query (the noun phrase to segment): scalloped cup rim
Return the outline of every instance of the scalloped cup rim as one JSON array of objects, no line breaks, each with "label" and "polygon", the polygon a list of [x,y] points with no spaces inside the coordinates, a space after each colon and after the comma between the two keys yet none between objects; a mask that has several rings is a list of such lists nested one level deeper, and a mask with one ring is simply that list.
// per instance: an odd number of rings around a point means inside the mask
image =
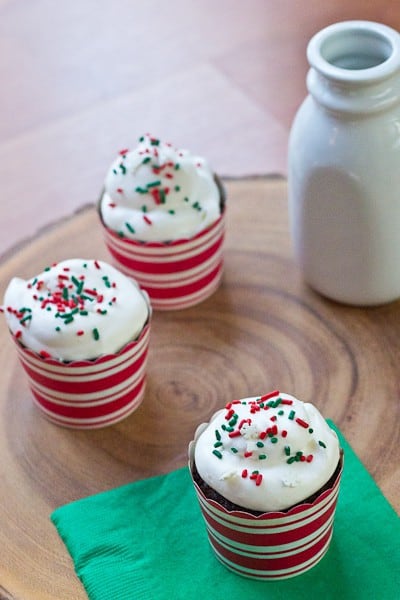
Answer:
[{"label": "scalloped cup rim", "polygon": [[102,363],[119,356],[130,349],[141,341],[150,327],[150,317],[146,322],[138,337],[128,342],[120,348],[117,352],[111,353],[104,353],[92,359],[63,360],[52,357],[45,357],[25,346],[12,336],[15,342],[23,352],[33,357],[50,365],[69,367],[67,366],[88,366]]}]

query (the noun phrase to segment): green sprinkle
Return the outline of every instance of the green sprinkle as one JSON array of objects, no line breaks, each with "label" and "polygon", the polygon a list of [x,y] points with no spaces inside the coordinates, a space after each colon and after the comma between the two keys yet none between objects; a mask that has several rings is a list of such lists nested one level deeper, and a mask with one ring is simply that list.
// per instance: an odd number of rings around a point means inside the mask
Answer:
[{"label": "green sprinkle", "polygon": [[87,310],[80,310],[79,314],[83,316],[87,316],[89,314]]},{"label": "green sprinkle", "polygon": [[135,191],[140,194],[145,194],[147,193],[147,189],[146,188],[142,188],[138,186],[138,187],[135,188]]},{"label": "green sprinkle", "polygon": [[128,229],[130,233],[135,233],[135,229],[127,222],[125,224],[127,229]]},{"label": "green sprinkle", "polygon": [[326,446],[324,442],[320,441],[318,442],[321,447],[326,448]]},{"label": "green sprinkle", "polygon": [[156,146],[158,146],[160,142],[158,139],[153,138],[152,140],[151,138],[151,145]]},{"label": "green sprinkle", "polygon": [[168,213],[172,215],[175,214],[175,210],[171,209],[167,211],[170,212]]},{"label": "green sprinkle", "polygon": [[87,296],[89,295],[82,294],[81,297],[82,299],[90,301],[94,301],[94,298],[91,296]]},{"label": "green sprinkle", "polygon": [[115,169],[113,169],[113,173],[116,175],[117,174],[117,170]]},{"label": "green sprinkle", "polygon": [[291,464],[296,461],[296,457],[293,456],[287,459],[289,460],[285,461],[289,464]]},{"label": "green sprinkle", "polygon": [[99,309],[98,312],[99,314],[103,315],[107,314],[107,309]]},{"label": "green sprinkle", "polygon": [[151,157],[147,157],[143,159],[142,164],[146,164],[151,161]]},{"label": "green sprinkle", "polygon": [[288,417],[291,420],[293,420],[295,416],[295,411],[293,410],[291,410]]},{"label": "green sprinkle", "polygon": [[189,198],[188,197],[184,197],[184,201],[187,202],[189,202]]},{"label": "green sprinkle", "polygon": [[215,449],[211,452],[220,459],[222,459],[222,455],[220,451],[219,453],[219,451]]},{"label": "green sprinkle", "polygon": [[263,460],[267,458],[267,455],[265,454],[259,454],[258,458],[261,460]]},{"label": "green sprinkle", "polygon": [[94,328],[92,331],[93,338],[97,341],[98,340],[100,336],[99,332],[97,328]]},{"label": "green sprinkle", "polygon": [[215,436],[218,441],[221,440],[221,435],[219,431],[217,430],[215,430]]},{"label": "green sprinkle", "polygon": [[64,300],[68,300],[69,295],[68,290],[67,286],[66,288],[65,286],[62,291],[62,296]]},{"label": "green sprinkle", "polygon": [[141,136],[139,139],[139,142],[143,142],[145,138],[143,137],[145,136]]},{"label": "green sprinkle", "polygon": [[29,315],[24,316],[19,322],[22,324],[27,321],[31,319],[32,319],[32,315],[31,314],[27,314]]},{"label": "green sprinkle", "polygon": [[311,435],[312,434],[314,430],[312,429],[314,428],[309,428],[308,431]]},{"label": "green sprinkle", "polygon": [[127,170],[125,166],[121,163],[119,166],[119,167],[124,175],[125,175]]},{"label": "green sprinkle", "polygon": [[272,444],[273,443],[274,444],[278,442],[278,438],[274,437],[273,436],[270,440]]},{"label": "green sprinkle", "polygon": [[258,445],[256,446],[260,448],[264,447],[264,443],[260,441],[258,441],[256,445]]},{"label": "green sprinkle", "polygon": [[125,235],[122,231],[118,231],[118,235],[120,238],[124,238],[125,236]]},{"label": "green sprinkle", "polygon": [[176,163],[174,167],[175,170],[179,170],[180,168],[180,164],[178,163]]},{"label": "green sprinkle", "polygon": [[74,319],[71,315],[70,317],[66,318],[64,321],[65,324],[69,324],[74,321]]},{"label": "green sprinkle", "polygon": [[231,451],[236,454],[238,451],[238,449],[234,447],[233,448],[232,446]]},{"label": "green sprinkle", "polygon": [[107,288],[111,288],[111,286],[108,276],[103,276],[102,279],[104,281],[105,285]]},{"label": "green sprinkle", "polygon": [[51,269],[51,267],[47,267],[43,270],[46,272],[50,271]]},{"label": "green sprinkle", "polygon": [[214,448],[217,448],[223,446],[223,443],[220,441],[218,441],[214,443]]},{"label": "green sprinkle", "polygon": [[178,185],[177,184],[174,188],[175,191],[178,192],[181,190],[180,186]]},{"label": "green sprinkle", "polygon": [[142,212],[146,213],[147,211],[147,207],[146,205],[142,205],[141,209],[142,211]]},{"label": "green sprinkle", "polygon": [[56,332],[57,330],[57,332],[61,331],[61,329],[58,325],[55,329]]},{"label": "green sprinkle", "polygon": [[278,413],[279,417],[280,416],[284,415],[284,411],[282,410],[281,409]]},{"label": "green sprinkle", "polygon": [[152,182],[151,182],[147,184],[147,188],[151,188],[156,187],[160,185],[161,185],[161,180],[157,180]]},{"label": "green sprinkle", "polygon": [[46,309],[48,312],[52,311],[52,310],[51,306],[47,306]]},{"label": "green sprinkle", "polygon": [[289,446],[285,446],[284,450],[286,455],[286,456],[290,456],[290,448]]},{"label": "green sprinkle", "polygon": [[278,407],[281,403],[282,402],[281,398],[277,398],[276,400],[271,400],[266,404],[270,407],[274,408]]}]

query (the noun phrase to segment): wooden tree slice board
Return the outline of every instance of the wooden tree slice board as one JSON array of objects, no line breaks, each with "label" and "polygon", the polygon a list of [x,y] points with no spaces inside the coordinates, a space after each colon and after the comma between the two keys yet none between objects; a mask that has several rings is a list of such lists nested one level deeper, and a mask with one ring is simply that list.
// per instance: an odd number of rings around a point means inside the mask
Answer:
[{"label": "wooden tree slice board", "polygon": [[[325,300],[305,286],[293,260],[287,224],[286,183],[280,179],[252,178],[225,181],[229,200],[224,279],[220,288],[211,298],[196,307],[182,311],[155,313],[153,319],[146,396],[138,411],[114,427],[86,432],[64,429],[48,423],[32,404],[27,384],[3,318],[0,323],[2,380],[0,392],[0,445],[1,465],[0,508],[0,598],[54,600],[71,600],[87,597],[74,573],[71,560],[48,517],[52,510],[66,502],[186,465],[187,446],[197,425],[230,400],[263,393],[277,388],[315,403],[326,417],[331,418],[339,426],[392,505],[400,510],[399,426],[400,302],[373,309],[350,308]],[[90,206],[60,223],[51,226],[4,258],[0,265],[0,298],[12,276],[31,277],[53,262],[72,257],[108,259],[94,207]]]}]

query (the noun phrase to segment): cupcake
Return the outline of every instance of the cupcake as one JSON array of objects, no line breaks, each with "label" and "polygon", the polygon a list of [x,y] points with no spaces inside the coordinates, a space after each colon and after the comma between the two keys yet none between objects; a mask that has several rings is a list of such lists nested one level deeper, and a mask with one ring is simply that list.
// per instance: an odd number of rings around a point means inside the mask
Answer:
[{"label": "cupcake", "polygon": [[210,296],[217,288],[221,280],[223,261],[222,250],[224,234],[225,208],[225,195],[220,181],[213,173],[205,160],[148,135],[143,135],[134,150],[122,150],[108,171],[99,203],[99,213],[103,227],[106,244],[117,266],[126,274],[134,277],[149,294],[153,308],[162,310],[186,308],[195,305]]},{"label": "cupcake", "polygon": [[231,402],[213,416],[208,424],[200,425],[189,447],[189,466],[211,544],[217,557],[224,565],[243,576],[267,580],[288,578],[303,573],[319,562],[329,548],[342,468],[343,458],[336,433],[328,425],[315,406],[301,401],[290,395],[275,391],[265,395]]},{"label": "cupcake", "polygon": [[53,265],[27,281],[16,277],[11,280],[5,292],[3,310],[10,331],[16,343],[19,357],[26,372],[34,400],[48,419],[60,425],[78,428],[94,428],[112,424],[125,417],[138,407],[144,395],[146,362],[148,349],[151,312],[147,294],[140,289],[137,283],[106,263],[96,260],[70,259]]}]

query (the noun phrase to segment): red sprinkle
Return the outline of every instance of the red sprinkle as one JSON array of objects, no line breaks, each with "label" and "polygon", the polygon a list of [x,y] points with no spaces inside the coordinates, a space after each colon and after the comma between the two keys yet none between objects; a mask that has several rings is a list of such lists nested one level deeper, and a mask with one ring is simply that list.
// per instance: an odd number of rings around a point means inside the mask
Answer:
[{"label": "red sprinkle", "polygon": [[123,189],[121,188],[117,188],[117,190],[116,191],[121,194],[123,193]]},{"label": "red sprinkle", "polygon": [[80,330],[76,332],[77,337],[78,336],[80,336],[84,335],[84,331],[82,330]]},{"label": "red sprinkle", "polygon": [[309,463],[312,462],[313,458],[313,455],[311,454],[306,457],[306,461]]},{"label": "red sprinkle", "polygon": [[242,478],[246,478],[248,476],[248,472],[247,469],[243,469],[242,473],[241,474]]},{"label": "red sprinkle", "polygon": [[101,269],[99,262],[96,260],[95,259],[94,264],[97,269]]},{"label": "red sprinkle", "polygon": [[150,219],[147,215],[143,215],[143,218],[145,222],[149,225],[152,225],[152,221]]},{"label": "red sprinkle", "polygon": [[283,438],[287,437],[287,432],[286,430],[282,430],[281,435]]},{"label": "red sprinkle", "polygon": [[264,401],[276,396],[279,395],[279,390],[275,390],[271,392],[266,394],[261,397],[260,401],[264,402]]},{"label": "red sprinkle", "polygon": [[129,151],[129,149],[124,149],[122,150],[118,153],[122,156],[128,153]]},{"label": "red sprinkle", "polygon": [[234,430],[236,431],[229,432],[228,436],[231,438],[238,437],[242,434],[241,433],[240,430]]},{"label": "red sprinkle", "polygon": [[286,399],[282,399],[281,402],[281,404],[286,405],[292,405],[294,401]]},{"label": "red sprinkle", "polygon": [[233,409],[229,409],[226,415],[225,414],[225,418],[226,420],[230,420],[233,415],[234,415],[234,411]]},{"label": "red sprinkle", "polygon": [[248,451],[244,452],[244,457],[247,457],[245,458],[252,456],[253,452],[251,451]]},{"label": "red sprinkle", "polygon": [[39,355],[43,358],[50,358],[51,356],[47,351],[43,350],[42,349],[39,353]]},{"label": "red sprinkle", "polygon": [[258,473],[260,474],[257,474],[256,480],[255,482],[258,487],[261,484],[263,477],[262,473]]},{"label": "red sprinkle", "polygon": [[307,423],[303,420],[300,418],[296,418],[295,420],[300,426],[304,428],[308,428],[309,427],[308,423]]}]

